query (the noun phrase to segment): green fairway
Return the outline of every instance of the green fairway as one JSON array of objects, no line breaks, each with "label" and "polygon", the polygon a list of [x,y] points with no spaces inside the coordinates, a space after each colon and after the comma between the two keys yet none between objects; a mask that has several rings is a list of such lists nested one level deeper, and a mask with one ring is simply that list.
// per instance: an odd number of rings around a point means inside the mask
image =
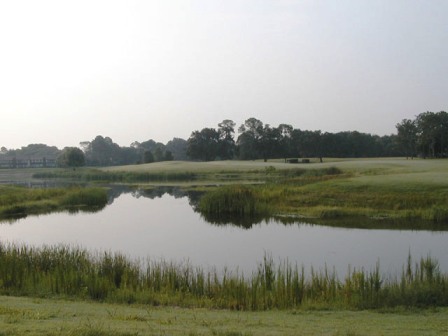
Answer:
[{"label": "green fairway", "polygon": [[135,305],[119,305],[74,301],[22,298],[0,296],[0,335],[149,335],[298,335],[445,335],[448,331],[447,309],[408,311],[395,311],[386,313],[366,311],[289,311],[243,312],[221,310],[185,309],[174,307],[151,307]]}]

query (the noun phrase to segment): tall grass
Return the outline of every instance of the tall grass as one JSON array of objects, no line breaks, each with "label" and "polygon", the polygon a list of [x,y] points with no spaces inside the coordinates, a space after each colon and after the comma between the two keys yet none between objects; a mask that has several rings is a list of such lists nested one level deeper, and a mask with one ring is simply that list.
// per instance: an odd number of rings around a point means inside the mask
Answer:
[{"label": "tall grass", "polygon": [[41,172],[33,174],[33,178],[46,179],[53,179],[58,178],[89,182],[119,182],[126,183],[164,181],[191,181],[197,179],[197,174],[188,172],[136,172],[114,171],[104,171],[93,169],[79,169],[77,170],[54,170],[46,172]]},{"label": "tall grass", "polygon": [[31,189],[22,187],[10,186],[0,186],[0,219],[6,219],[22,217],[32,214],[38,214],[47,213],[52,211],[67,210],[75,211],[80,210],[96,210],[100,209],[106,205],[108,200],[107,191],[103,188],[83,188],[79,187],[46,189]]},{"label": "tall grass", "polygon": [[336,274],[326,269],[306,274],[304,268],[285,260],[276,264],[268,254],[259,264],[258,269],[248,276],[242,273],[229,271],[204,270],[187,263],[175,263],[164,261],[134,261],[120,254],[107,252],[92,254],[83,249],[58,246],[37,248],[0,243],[0,293],[4,295],[21,295],[46,297],[61,296],[112,302],[218,308],[242,310],[253,310],[307,308],[346,308],[353,309],[380,308],[400,306],[413,307],[448,306],[448,276],[439,271],[437,261],[426,257],[413,265],[410,257],[400,277],[382,276],[378,265],[374,270],[349,270],[345,278],[341,281]]},{"label": "tall grass", "polygon": [[66,178],[87,181],[133,183],[158,182],[213,181],[217,184],[221,181],[232,182],[266,182],[250,187],[233,184],[229,187],[218,187],[218,190],[207,192],[202,201],[199,210],[207,220],[218,223],[225,222],[235,222],[244,215],[246,224],[248,217],[264,218],[271,215],[295,215],[313,220],[328,221],[354,219],[381,220],[388,219],[392,222],[401,220],[422,221],[429,225],[446,225],[448,221],[448,190],[446,182],[445,161],[440,161],[436,166],[432,160],[428,164],[422,160],[414,163],[392,161],[362,161],[359,167],[334,163],[348,170],[342,170],[336,166],[322,166],[306,169],[302,167],[285,169],[278,165],[266,166],[256,170],[226,170],[219,171],[205,168],[191,172],[184,172],[180,170],[154,171],[149,170],[125,171],[104,171],[92,169],[64,170],[53,170],[33,175],[40,178]]},{"label": "tall grass", "polygon": [[232,215],[236,217],[249,217],[257,215],[270,215],[271,211],[268,203],[261,196],[258,191],[261,190],[253,186],[241,185],[231,185],[215,189],[207,193],[200,199],[198,208],[201,213],[220,215],[225,216]]}]

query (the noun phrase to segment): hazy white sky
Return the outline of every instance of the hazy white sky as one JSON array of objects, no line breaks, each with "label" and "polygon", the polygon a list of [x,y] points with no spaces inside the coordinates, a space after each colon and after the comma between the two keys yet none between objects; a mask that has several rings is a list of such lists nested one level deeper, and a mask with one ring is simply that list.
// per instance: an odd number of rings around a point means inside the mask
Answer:
[{"label": "hazy white sky", "polygon": [[297,128],[332,132],[354,130],[382,135],[394,133],[396,123],[428,110],[436,112],[448,109],[448,0],[225,0],[95,1],[0,0],[0,146],[16,149],[31,143],[44,143],[60,147],[79,145],[80,141],[91,140],[97,135],[109,136],[123,147],[133,142],[151,139],[165,143],[174,137],[188,138],[193,130],[216,126],[224,119],[233,119],[239,126],[246,118],[255,117],[273,126],[286,122]]}]

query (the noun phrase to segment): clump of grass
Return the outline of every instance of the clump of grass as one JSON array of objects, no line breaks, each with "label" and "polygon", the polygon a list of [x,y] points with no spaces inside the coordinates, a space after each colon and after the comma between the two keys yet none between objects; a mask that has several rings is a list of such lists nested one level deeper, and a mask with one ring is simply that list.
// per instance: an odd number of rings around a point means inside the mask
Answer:
[{"label": "clump of grass", "polygon": [[93,255],[83,249],[60,246],[37,248],[0,244],[0,293],[4,295],[21,295],[43,297],[60,296],[130,304],[135,303],[157,305],[170,305],[188,307],[202,307],[241,310],[292,309],[298,308],[319,309],[334,308],[357,309],[382,309],[400,306],[407,307],[423,307],[448,306],[448,276],[440,272],[436,261],[428,257],[413,265],[410,256],[401,278],[383,277],[378,266],[372,271],[350,269],[344,280],[340,280],[335,272],[327,269],[316,271],[311,268],[311,274],[306,274],[304,268],[283,260],[278,264],[267,254],[259,264],[258,269],[248,276],[238,272],[209,270],[204,270],[187,263],[175,263],[164,261],[149,261],[145,264],[131,260],[121,254],[107,252]]},{"label": "clump of grass", "polygon": [[423,219],[431,221],[437,223],[444,223],[448,222],[448,207],[440,206],[441,205],[436,205],[427,210],[423,212],[422,217]]},{"label": "clump of grass", "polygon": [[220,216],[232,216],[244,218],[258,216],[262,215],[265,216],[272,214],[268,201],[264,200],[259,188],[243,185],[231,185],[215,189],[207,193],[200,199],[198,208],[201,213],[208,214],[212,214]]},{"label": "clump of grass", "polygon": [[39,214],[63,210],[88,210],[99,209],[103,207],[107,204],[107,191],[103,188],[82,188],[78,187],[68,188],[42,189],[31,189],[22,187],[4,186],[0,186],[1,195],[0,198],[0,219],[10,219],[24,217],[31,214]]},{"label": "clump of grass", "polygon": [[82,206],[91,207],[100,206],[106,204],[108,199],[107,194],[104,189],[100,188],[78,188],[72,190],[65,195],[62,199],[60,203],[65,206],[76,207]]}]

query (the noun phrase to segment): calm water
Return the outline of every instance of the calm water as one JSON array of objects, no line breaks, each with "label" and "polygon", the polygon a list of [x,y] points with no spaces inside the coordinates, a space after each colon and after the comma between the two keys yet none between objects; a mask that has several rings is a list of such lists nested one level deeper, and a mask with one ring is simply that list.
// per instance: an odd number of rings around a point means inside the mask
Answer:
[{"label": "calm water", "polygon": [[66,244],[84,247],[94,251],[120,251],[133,258],[162,259],[181,262],[187,260],[193,264],[204,268],[215,267],[220,270],[227,266],[231,270],[238,269],[246,273],[255,269],[266,253],[271,254],[275,261],[288,259],[304,266],[308,273],[312,265],[315,269],[334,268],[341,278],[345,275],[349,265],[353,267],[363,267],[368,270],[373,269],[379,259],[382,272],[395,275],[399,275],[409,253],[416,259],[430,255],[438,260],[442,271],[448,271],[448,232],[349,229],[320,226],[297,223],[285,225],[274,221],[263,222],[246,229],[231,225],[214,225],[206,222],[190,206],[191,199],[180,195],[174,196],[158,191],[144,198],[139,192],[125,193],[116,192],[113,202],[101,211],[96,213],[60,213],[38,216],[33,216],[10,223],[0,224],[0,239],[4,242],[24,243],[36,246],[45,245]]}]

